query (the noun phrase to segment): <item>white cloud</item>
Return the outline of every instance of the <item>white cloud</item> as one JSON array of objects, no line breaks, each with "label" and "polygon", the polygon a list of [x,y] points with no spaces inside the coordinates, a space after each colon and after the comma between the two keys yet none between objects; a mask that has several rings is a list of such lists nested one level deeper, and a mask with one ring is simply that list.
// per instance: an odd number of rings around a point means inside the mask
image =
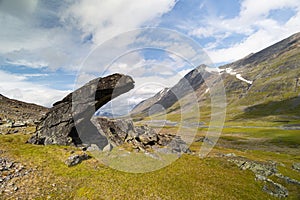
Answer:
[{"label": "white cloud", "polygon": [[[300,5],[298,0],[282,0],[274,1],[262,0],[258,3],[254,0],[244,0],[241,4],[240,12],[238,16],[233,18],[227,19],[212,17],[208,17],[204,23],[206,26],[203,25],[194,29],[189,32],[190,35],[200,37],[198,38],[212,37],[216,38],[216,42],[208,44],[205,48],[213,62],[218,63],[231,62],[263,49],[299,31],[300,29]],[[282,25],[278,22],[271,18],[270,13],[273,10],[278,10],[281,9],[292,9],[297,13]],[[224,45],[223,40],[230,36],[234,37],[236,33],[244,36],[244,40],[231,44],[222,48],[217,48],[222,44]]]},{"label": "white cloud", "polygon": [[69,93],[72,91],[65,91],[57,90],[41,85],[34,84],[27,81],[27,76],[11,74],[0,70],[0,93],[7,97],[17,99],[26,102],[30,103],[34,103],[45,106],[50,107],[51,107],[53,103],[59,100],[60,100]]},{"label": "white cloud", "polygon": [[62,20],[70,22],[77,28],[82,31],[86,35],[92,34],[94,35],[93,39],[94,43],[99,44],[116,35],[140,27],[147,22],[149,26],[155,22],[152,21],[172,9],[176,2],[175,0],[153,0],[149,1],[131,0],[101,0],[103,1],[95,0],[79,0],[67,9],[62,16]]},{"label": "white cloud", "polygon": [[[0,54],[3,58],[16,63],[23,61],[31,67],[39,67],[33,63],[44,63],[52,70],[56,70],[60,68],[67,70],[76,70],[83,60],[94,46],[120,33],[148,25],[153,25],[158,23],[157,19],[165,13],[171,10],[175,4],[175,0],[156,0],[143,2],[138,0],[123,0],[125,1],[111,0],[100,1],[94,0],[64,1],[57,1],[57,8],[47,1],[27,0],[29,1],[17,0],[2,0],[0,8],[0,22],[1,26],[0,33]],[[135,39],[135,35],[122,42],[128,44]]]},{"label": "white cloud", "polygon": [[297,0],[278,0],[274,1],[264,0],[260,0],[259,3],[255,0],[244,0],[241,5],[240,20],[246,22],[250,22],[258,19],[261,17],[266,17],[269,13],[271,10],[287,8],[298,8],[299,6],[299,1]]},{"label": "white cloud", "polygon": [[6,63],[14,65],[23,66],[29,67],[32,68],[42,68],[48,66],[48,64],[44,62],[34,61],[35,62],[30,62],[26,60],[16,60],[14,61],[6,61]]},{"label": "white cloud", "polygon": [[39,0],[25,0],[27,1],[21,0],[1,0],[0,3],[0,11],[6,12],[10,14],[14,15],[18,17],[26,17],[26,15],[33,13],[36,8],[38,1]]}]

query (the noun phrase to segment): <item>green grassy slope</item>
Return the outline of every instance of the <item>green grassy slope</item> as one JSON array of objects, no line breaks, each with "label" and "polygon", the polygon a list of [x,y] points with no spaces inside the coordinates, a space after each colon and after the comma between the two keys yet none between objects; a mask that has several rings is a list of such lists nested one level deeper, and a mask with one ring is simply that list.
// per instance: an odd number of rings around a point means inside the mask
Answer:
[{"label": "green grassy slope", "polygon": [[[214,157],[203,159],[193,155],[185,155],[170,165],[158,171],[141,174],[134,174],[117,171],[107,167],[95,159],[91,159],[74,167],[67,167],[63,162],[74,148],[70,147],[48,146],[40,146],[25,144],[28,136],[18,135],[8,135],[4,136],[0,136],[1,150],[7,151],[0,156],[8,156],[11,158],[15,158],[27,164],[27,167],[36,166],[38,170],[38,174],[30,184],[23,183],[18,192],[12,195],[1,197],[13,199],[17,196],[27,198],[30,196],[35,199],[142,199],[275,199],[265,193],[261,190],[262,183],[254,181],[254,176],[252,172],[240,170],[232,164],[221,158]],[[274,159],[289,165],[295,160],[299,161],[299,157],[293,156],[262,153],[253,151],[249,153],[242,152],[235,150],[225,150],[221,148],[216,148],[213,153],[230,151],[239,154],[261,159],[274,157]],[[282,171],[287,174],[291,174],[293,178],[300,179],[300,175],[287,168],[283,168]],[[292,191],[289,199],[297,199],[300,194],[296,191],[300,188],[288,188]],[[196,148],[197,143],[193,144]]]}]

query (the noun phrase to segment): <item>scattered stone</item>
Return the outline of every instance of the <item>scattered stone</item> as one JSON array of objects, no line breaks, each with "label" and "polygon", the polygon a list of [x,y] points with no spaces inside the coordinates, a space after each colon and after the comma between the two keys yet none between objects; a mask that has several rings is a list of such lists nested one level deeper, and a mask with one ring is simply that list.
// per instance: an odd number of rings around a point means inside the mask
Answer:
[{"label": "scattered stone", "polygon": [[68,145],[96,144],[102,150],[108,143],[106,138],[99,134],[95,126],[91,123],[90,119],[98,109],[114,98],[130,90],[134,87],[134,82],[131,77],[120,74],[115,74],[102,78],[98,78],[91,81],[68,95],[62,100],[53,104],[53,106],[47,114],[42,118],[40,123],[38,124],[36,133],[30,138],[28,142],[34,144],[51,145],[49,144]]},{"label": "scattered stone", "polygon": [[132,121],[127,119],[110,119],[106,117],[95,117],[91,120],[97,128],[100,133],[108,139],[109,146],[102,150],[110,151],[112,147],[119,146],[124,144],[128,144],[134,149],[144,152],[148,149],[154,149],[159,152],[172,153],[189,153],[191,152],[187,144],[178,136],[173,135],[169,134],[157,134],[154,129],[146,125],[142,126],[134,126]]},{"label": "scattered stone", "polygon": [[237,165],[240,169],[244,170],[248,170],[247,169],[252,171],[256,174],[261,175],[266,177],[269,176],[276,174],[278,171],[276,165],[269,163],[265,163],[256,161],[252,161],[242,157],[236,157],[228,159],[228,161],[233,163]]},{"label": "scattered stone", "polygon": [[267,179],[267,177],[257,174],[255,174],[255,180],[258,181],[266,181]]},{"label": "scattered stone", "polygon": [[[299,185],[300,187],[300,181],[293,179],[289,177],[285,176],[278,172],[277,167],[277,165],[283,165],[280,163],[278,163],[274,161],[264,162],[253,161],[243,157],[235,157],[232,155],[228,156],[231,157],[228,161],[233,163],[237,165],[240,169],[245,170],[251,170],[255,175],[255,180],[258,181],[262,181],[266,183],[263,188],[263,190],[273,196],[280,198],[287,197],[289,193],[288,192],[288,191],[285,187],[280,184],[275,182],[268,178],[270,176],[274,176],[285,181],[286,183],[290,184]],[[295,166],[293,164],[293,170]],[[226,155],[223,156],[227,157]]]},{"label": "scattered stone", "polygon": [[199,138],[195,139],[195,142],[201,142],[206,143],[212,145],[215,143],[208,138],[204,136],[200,136]]},{"label": "scattered stone", "polygon": [[299,185],[300,187],[300,181],[293,179],[289,177],[283,175],[279,173],[278,173],[274,175],[281,179],[285,180],[287,183],[292,184]]},{"label": "scattered stone", "polygon": [[65,164],[69,167],[74,166],[82,162],[83,161],[91,158],[90,156],[84,153],[85,154],[80,155],[76,154],[69,157],[65,162]]},{"label": "scattered stone", "polygon": [[269,179],[268,180],[267,178],[266,183],[263,187],[263,191],[264,191],[269,194],[275,197],[282,198],[288,197],[289,192],[288,191],[285,187],[278,183],[276,183]]},{"label": "scattered stone", "polygon": [[236,154],[232,153],[228,153],[228,154],[223,155],[226,157],[236,157]]},{"label": "scattered stone", "polygon": [[140,142],[144,145],[149,145],[154,144],[158,142],[158,136],[156,132],[152,129],[147,126],[142,126],[140,127],[136,127],[138,135],[138,138]]},{"label": "scattered stone", "polygon": [[0,194],[3,193],[11,194],[18,191],[19,190],[19,186],[18,188],[16,179],[17,180],[24,177],[25,176],[33,171],[32,169],[27,169],[21,164],[17,162],[12,161],[5,158],[1,158],[0,156]]},{"label": "scattered stone", "polygon": [[293,163],[292,168],[293,169],[299,172],[300,172],[300,163]]},{"label": "scattered stone", "polygon": [[191,153],[191,152],[188,146],[179,136],[175,136],[167,146],[167,147],[171,149],[173,153]]},{"label": "scattered stone", "polygon": [[17,121],[12,124],[12,128],[24,127],[28,125],[24,122]]}]

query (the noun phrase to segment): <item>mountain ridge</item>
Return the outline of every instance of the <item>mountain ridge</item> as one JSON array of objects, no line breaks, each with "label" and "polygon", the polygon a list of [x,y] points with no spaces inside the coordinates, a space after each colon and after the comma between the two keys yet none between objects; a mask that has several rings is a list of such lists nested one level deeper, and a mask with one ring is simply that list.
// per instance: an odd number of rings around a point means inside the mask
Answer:
[{"label": "mountain ridge", "polygon": [[[260,104],[265,104],[273,100],[281,101],[299,96],[300,89],[299,85],[300,75],[300,33],[297,33],[256,53],[251,54],[242,59],[236,61],[219,67],[219,73],[223,81],[225,88],[229,115],[238,115],[250,111],[246,109]],[[199,82],[192,92],[196,94],[198,99],[198,103],[209,110],[210,98],[210,90],[205,83],[206,81],[212,83],[211,87],[214,87],[214,81],[210,75],[214,73],[205,71],[206,76],[205,81]],[[149,110],[154,104],[161,104],[168,113],[173,112],[177,112],[179,108],[176,102],[181,99],[189,104],[194,104],[197,102],[191,102],[189,93],[185,93],[179,98],[174,98],[171,102],[174,104],[170,105],[162,101],[167,98],[162,96],[161,100],[149,105],[143,105],[144,111],[138,113],[143,116],[147,116],[145,111]],[[283,116],[284,114],[284,106],[282,105],[280,109]],[[291,103],[288,105],[293,105],[293,109],[298,108],[298,104],[296,105]],[[188,73],[189,74],[195,72],[195,69]],[[270,116],[275,113],[275,111],[270,113]],[[133,109],[132,113],[137,114]],[[299,115],[295,110],[294,114]],[[196,80],[190,80],[190,82],[197,81]],[[202,74],[198,73],[199,78]],[[204,80],[202,77],[198,80]]]}]

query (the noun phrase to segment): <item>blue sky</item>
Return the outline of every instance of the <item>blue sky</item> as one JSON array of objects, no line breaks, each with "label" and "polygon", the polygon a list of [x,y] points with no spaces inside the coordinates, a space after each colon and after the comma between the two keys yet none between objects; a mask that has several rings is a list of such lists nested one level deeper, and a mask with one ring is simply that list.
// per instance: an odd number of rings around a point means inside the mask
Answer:
[{"label": "blue sky", "polygon": [[[253,52],[256,52],[295,33],[300,31],[300,5],[299,0],[225,0],[118,0],[79,0],[75,1],[65,0],[1,0],[0,8],[0,93],[9,97],[48,106],[60,99],[75,88],[95,77],[114,72],[122,72],[133,76],[137,83],[136,89],[126,97],[130,102],[125,103],[132,105],[162,89],[173,85],[186,73],[196,65],[204,63],[214,67],[242,58]],[[159,27],[158,31],[144,31],[140,28]],[[199,53],[204,55],[203,60],[196,58]],[[113,62],[108,66],[109,61]]]}]

